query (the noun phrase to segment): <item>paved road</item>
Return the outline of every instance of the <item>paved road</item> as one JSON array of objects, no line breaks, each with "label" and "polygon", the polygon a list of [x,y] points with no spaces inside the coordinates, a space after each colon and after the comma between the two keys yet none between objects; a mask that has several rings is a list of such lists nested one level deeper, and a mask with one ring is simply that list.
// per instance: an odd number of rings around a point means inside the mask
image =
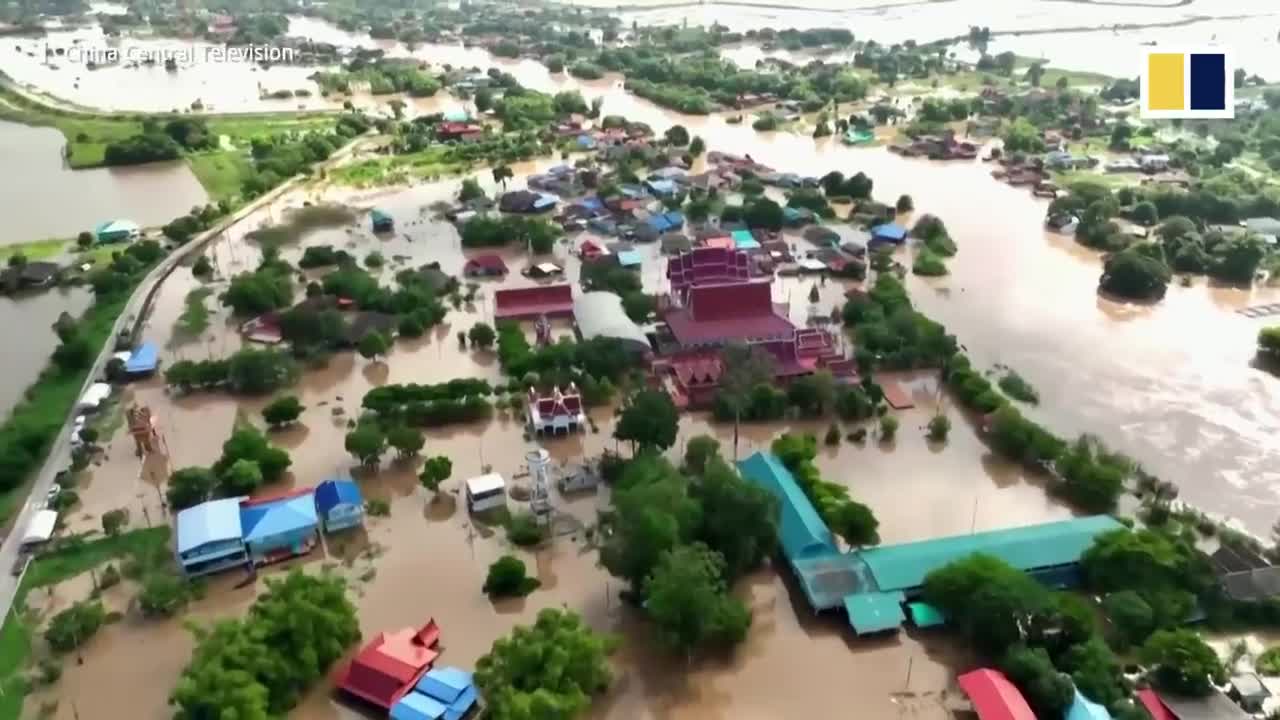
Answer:
[{"label": "paved road", "polygon": [[[123,329],[134,331],[146,315],[156,290],[179,263],[203,249],[207,243],[231,226],[294,188],[300,180],[295,178],[235,212],[166,257],[143,280],[133,294],[113,327],[111,335],[88,374],[81,390],[81,395],[104,374],[105,367],[115,351],[115,340]],[[0,546],[0,624],[11,608],[21,578],[12,575],[11,570],[17,560],[21,542],[33,515],[41,507],[58,471],[70,465],[70,444],[73,421],[78,413],[73,407],[53,444],[10,533]],[[322,167],[330,167],[352,153],[363,140],[357,139],[335,153]]]}]

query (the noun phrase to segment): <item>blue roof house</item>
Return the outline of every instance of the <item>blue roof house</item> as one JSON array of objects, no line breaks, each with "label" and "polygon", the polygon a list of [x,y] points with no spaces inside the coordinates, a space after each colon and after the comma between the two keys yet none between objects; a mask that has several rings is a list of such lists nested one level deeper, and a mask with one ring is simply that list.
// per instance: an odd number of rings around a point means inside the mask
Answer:
[{"label": "blue roof house", "polygon": [[678,187],[674,181],[663,179],[655,179],[645,181],[644,186],[653,194],[658,197],[670,197],[676,195],[678,191]]},{"label": "blue roof house", "polygon": [[476,692],[471,674],[455,667],[446,666],[433,669],[426,673],[415,686],[414,694],[422,694],[437,701],[447,707],[442,717],[446,720],[461,720],[476,702]]},{"label": "blue roof house", "polygon": [[871,233],[871,243],[887,243],[895,245],[900,245],[905,242],[908,230],[902,225],[895,223],[885,223],[872,228]]},{"label": "blue roof house", "polygon": [[362,496],[358,486],[353,480],[341,478],[324,481],[317,486],[315,492],[315,504],[321,527],[327,533],[361,525],[363,521],[364,509]]},{"label": "blue roof house", "polygon": [[1081,694],[1078,687],[1075,691],[1073,701],[1065,713],[1065,720],[1112,720],[1112,717],[1107,709],[1103,706],[1090,700]]},{"label": "blue roof house", "polygon": [[371,212],[371,224],[373,232],[377,233],[384,232],[391,232],[394,228],[394,221],[391,215],[382,210],[374,208]]},{"label": "blue roof house", "polygon": [[393,720],[441,720],[444,716],[448,709],[446,705],[419,692],[412,691],[407,693],[391,707],[389,717]]},{"label": "blue roof house", "polygon": [[176,556],[179,566],[187,576],[198,576],[240,565],[247,565],[248,557],[242,535],[240,512],[240,498],[227,498],[207,502],[179,511],[175,519],[176,531]]},{"label": "blue roof house", "polygon": [[749,230],[742,229],[732,231],[731,236],[736,249],[743,250],[759,249],[761,245],[759,242]]},{"label": "blue roof house", "polygon": [[470,121],[470,114],[464,109],[454,109],[442,113],[442,120],[446,122],[457,122],[464,123]]},{"label": "blue roof house", "polygon": [[148,342],[141,345],[133,351],[125,365],[125,373],[130,377],[141,377],[154,373],[158,366],[158,347],[153,343]]},{"label": "blue roof house", "polygon": [[639,268],[642,264],[643,258],[641,253],[636,250],[623,250],[616,253],[617,262],[621,267],[630,269]]},{"label": "blue roof house", "polygon": [[285,496],[244,502],[240,509],[240,521],[244,544],[254,564],[265,564],[309,552],[315,541],[318,522],[313,491],[307,490]]}]

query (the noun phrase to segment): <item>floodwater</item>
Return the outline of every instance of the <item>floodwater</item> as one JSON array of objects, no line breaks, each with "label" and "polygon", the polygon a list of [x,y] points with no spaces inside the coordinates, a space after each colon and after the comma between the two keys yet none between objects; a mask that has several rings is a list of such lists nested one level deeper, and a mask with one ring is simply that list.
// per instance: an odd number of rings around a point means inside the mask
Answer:
[{"label": "floodwater", "polygon": [[[597,718],[776,718],[798,712],[814,718],[834,717],[855,702],[872,718],[897,718],[904,712],[941,719],[951,671],[964,656],[940,637],[906,635],[872,643],[854,641],[836,617],[812,618],[790,580],[766,568],[737,588],[755,615],[750,639],[731,659],[700,662],[686,670],[654,643],[642,620],[618,602],[619,583],[603,572],[582,530],[560,537],[549,547],[523,556],[544,587],[526,600],[493,605],[479,591],[487,565],[510,550],[501,535],[471,523],[456,498],[461,481],[490,467],[521,484],[526,440],[521,419],[504,409],[490,421],[430,430],[424,454],[447,454],[455,467],[435,503],[416,484],[414,465],[386,459],[377,471],[354,471],[367,496],[391,501],[390,518],[371,518],[367,532],[339,539],[299,564],[313,570],[330,564],[351,581],[365,636],[435,617],[444,630],[445,662],[468,667],[514,624],[531,622],[539,608],[565,606],[580,611],[593,626],[622,634],[625,646],[614,659],[619,682],[592,710]],[[1016,468],[990,455],[963,414],[944,402],[956,426],[947,445],[930,445],[923,433],[938,397],[927,381],[912,383],[920,408],[902,413],[902,426],[894,443],[843,444],[820,451],[819,467],[877,510],[885,542],[900,541],[1066,517],[1071,514]],[[295,459],[283,486],[308,486],[353,466],[342,446],[348,423],[368,388],[386,383],[438,382],[461,376],[500,378],[494,355],[460,348],[454,334],[489,316],[494,282],[485,282],[476,305],[456,311],[423,339],[397,342],[386,361],[372,362],[346,352],[306,374],[295,389],[307,409],[298,426],[272,435]],[[265,399],[235,399],[219,394],[174,397],[155,379],[132,385],[121,404],[146,403],[158,416],[166,453],[137,460],[126,432],[116,432],[104,456],[78,488],[83,506],[70,514],[70,530],[95,528],[106,509],[127,508],[135,526],[161,521],[160,488],[170,469],[213,462],[238,416],[257,421]],[[361,208],[375,203],[398,218],[395,238],[375,240],[360,227],[317,230],[284,251],[293,260],[310,244],[331,244],[363,254],[375,246],[390,260],[384,275],[434,259],[448,272],[458,272],[465,258],[453,227],[433,220],[424,207],[456,191],[456,179],[406,190],[353,193],[342,191],[292,193],[275,209],[232,229],[209,249],[221,279],[254,265],[260,254],[241,237],[266,217],[308,200],[341,199]],[[68,665],[54,693],[61,700],[55,718],[73,718],[71,706],[129,707],[133,718],[166,718],[165,700],[190,652],[191,643],[178,621],[155,623],[129,616],[91,641],[82,666]],[[175,337],[172,331],[183,298],[197,282],[182,268],[163,287],[144,335],[164,347],[163,361],[226,355],[240,345],[223,310],[215,314],[210,329],[197,338]],[[545,443],[556,462],[575,461],[614,448],[612,408],[592,411],[599,430]],[[250,600],[252,589],[233,590],[234,578],[217,578],[192,613],[198,622],[237,615]],[[310,720],[363,717],[321,686],[292,715]],[[683,418],[673,457],[697,434],[714,433],[730,454],[733,429],[694,414]],[[558,499],[569,527],[589,526],[608,498],[602,495]],[[744,426],[739,456],[767,447],[786,426]],[[109,662],[114,652],[141,641],[147,642],[147,656],[136,663]],[[662,272],[655,246],[648,246],[644,283],[656,291]],[[809,284],[791,278],[777,282],[775,299],[807,295]],[[505,252],[516,286],[530,283],[516,274],[529,260],[515,249]],[[578,265],[563,242],[553,253],[574,275]],[[837,302],[843,288],[834,282],[822,287],[823,306]],[[821,434],[826,424],[805,422],[788,427]],[[547,167],[550,160],[516,167],[518,175]],[[790,312],[800,318],[808,301],[795,301]],[[36,697],[28,705],[33,710],[48,698]]]},{"label": "floodwater", "polygon": [[58,342],[52,326],[63,311],[77,316],[87,309],[93,299],[88,288],[76,287],[13,297],[0,297],[0,327],[9,338],[22,340],[7,342],[1,355],[5,372],[4,382],[0,384],[0,417],[6,417],[15,404],[20,400],[24,391],[38,376],[47,363]]},{"label": "floodwater", "polygon": [[5,173],[0,174],[0,209],[6,218],[6,229],[0,244],[16,243],[47,238],[72,238],[104,221],[119,218],[131,219],[143,227],[160,226],[208,201],[207,195],[184,161],[154,163],[139,167],[101,168],[73,170],[66,166],[63,157],[65,138],[55,129],[0,121],[0,158],[4,158]]}]

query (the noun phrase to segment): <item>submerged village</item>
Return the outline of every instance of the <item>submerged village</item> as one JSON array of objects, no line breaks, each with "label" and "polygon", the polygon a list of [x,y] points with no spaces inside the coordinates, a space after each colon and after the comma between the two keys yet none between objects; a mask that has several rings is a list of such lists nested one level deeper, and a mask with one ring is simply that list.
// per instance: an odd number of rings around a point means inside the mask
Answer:
[{"label": "submerged village", "polygon": [[[680,9],[284,3],[277,13],[236,3],[93,5],[51,2],[0,11],[0,147],[34,146],[54,135],[68,195],[53,212],[37,170],[6,193],[32,234],[0,247],[9,335],[52,351],[16,389],[1,432],[0,718],[349,719],[978,717],[982,720],[1242,720],[1280,712],[1280,555],[1273,536],[1280,418],[1280,90],[1248,67],[1236,71],[1234,120],[1141,121],[1136,80],[1067,70],[1001,49],[1001,31],[974,25],[885,44],[845,27],[786,29],[663,21]],[[297,47],[295,66],[74,65],[72,47],[103,40],[160,51],[173,42]],[[84,183],[156,182],[117,206]],[[140,88],[136,107],[98,104],[102,84]]]}]

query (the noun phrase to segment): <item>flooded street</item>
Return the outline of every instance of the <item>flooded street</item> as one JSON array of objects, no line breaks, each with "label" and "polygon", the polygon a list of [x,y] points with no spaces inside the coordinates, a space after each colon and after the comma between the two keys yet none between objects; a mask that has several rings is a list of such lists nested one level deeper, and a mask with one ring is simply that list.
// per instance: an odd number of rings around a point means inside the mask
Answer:
[{"label": "flooded street", "polygon": [[129,167],[71,170],[63,161],[64,136],[55,129],[0,121],[0,155],[7,171],[0,175],[0,207],[6,218],[6,231],[0,239],[0,244],[55,238],[73,238],[81,231],[90,230],[101,222],[119,218],[131,219],[143,227],[160,226],[208,201],[207,195],[184,160]]}]

